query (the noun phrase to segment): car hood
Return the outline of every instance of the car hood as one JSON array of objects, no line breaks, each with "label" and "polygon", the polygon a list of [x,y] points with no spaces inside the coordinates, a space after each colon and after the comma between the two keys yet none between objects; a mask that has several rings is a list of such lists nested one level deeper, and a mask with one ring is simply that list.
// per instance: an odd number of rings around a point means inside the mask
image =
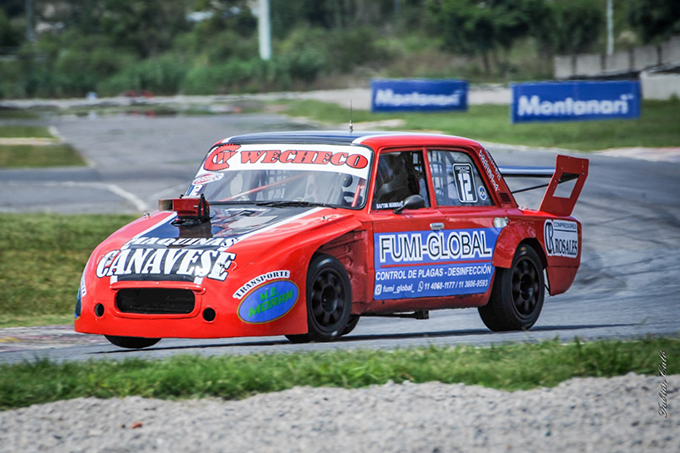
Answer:
[{"label": "car hood", "polygon": [[[325,226],[334,221],[352,215],[328,208],[240,206],[211,206],[211,221],[202,223],[178,222],[176,214],[159,213],[137,225],[134,230],[122,229],[101,249],[96,271],[99,278],[111,277],[113,283],[119,281],[189,281],[199,283],[205,278],[224,281],[237,252],[246,249],[262,251],[274,240]],[[133,234],[144,226],[144,231]]]}]

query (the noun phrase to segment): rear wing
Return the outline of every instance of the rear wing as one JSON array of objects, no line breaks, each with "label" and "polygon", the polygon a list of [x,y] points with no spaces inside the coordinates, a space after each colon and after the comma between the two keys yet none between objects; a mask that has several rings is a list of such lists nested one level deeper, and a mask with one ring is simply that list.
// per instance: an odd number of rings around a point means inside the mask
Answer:
[{"label": "rear wing", "polygon": [[[589,160],[585,159],[562,155],[557,155],[555,169],[543,167],[499,167],[501,174],[505,177],[540,178],[551,178],[550,182],[513,191],[513,194],[544,187],[547,187],[540,207],[541,211],[560,216],[570,216],[581,192],[588,174]],[[559,184],[575,180],[570,193],[566,197],[555,195]]]}]

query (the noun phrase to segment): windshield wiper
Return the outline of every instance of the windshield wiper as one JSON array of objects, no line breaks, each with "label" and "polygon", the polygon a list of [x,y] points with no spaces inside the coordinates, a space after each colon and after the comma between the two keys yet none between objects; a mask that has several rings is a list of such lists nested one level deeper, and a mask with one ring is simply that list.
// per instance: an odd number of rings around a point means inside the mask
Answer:
[{"label": "windshield wiper", "polygon": [[290,200],[285,201],[258,201],[254,203],[259,206],[282,207],[326,207],[336,209],[338,206],[327,203],[318,202],[314,202],[299,200],[298,201]]},{"label": "windshield wiper", "polygon": [[209,205],[213,205],[217,206],[222,205],[251,205],[256,204],[259,202],[248,200],[237,200],[219,201],[215,200],[217,201],[208,201]]},{"label": "windshield wiper", "polygon": [[300,200],[284,200],[260,201],[233,200],[231,201],[210,201],[209,204],[218,206],[221,205],[230,205],[234,204],[239,205],[251,205],[273,207],[324,207],[336,209],[338,206],[327,203],[306,201]]}]

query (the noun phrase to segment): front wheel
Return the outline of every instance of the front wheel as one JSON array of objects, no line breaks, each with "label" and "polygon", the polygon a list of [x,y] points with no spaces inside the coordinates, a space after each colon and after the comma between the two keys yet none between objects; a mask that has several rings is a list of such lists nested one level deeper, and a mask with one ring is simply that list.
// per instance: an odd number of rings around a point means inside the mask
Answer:
[{"label": "front wheel", "polygon": [[477,308],[485,325],[493,331],[528,330],[534,325],[540,314],[543,305],[545,290],[543,268],[540,258],[534,249],[527,245],[520,245],[515,254],[511,267],[507,269],[497,269],[497,274],[494,281],[491,297],[487,305]]},{"label": "front wheel", "polygon": [[124,348],[133,349],[139,349],[149,347],[154,345],[160,341],[160,338],[147,338],[137,337],[115,336],[105,335],[108,341],[110,341],[113,345]]},{"label": "front wheel", "polygon": [[307,277],[306,288],[308,334],[286,336],[292,343],[300,343],[312,341],[323,342],[335,340],[345,333],[350,318],[352,295],[351,285],[346,271],[340,262],[334,257],[327,255],[316,255],[310,264]]}]

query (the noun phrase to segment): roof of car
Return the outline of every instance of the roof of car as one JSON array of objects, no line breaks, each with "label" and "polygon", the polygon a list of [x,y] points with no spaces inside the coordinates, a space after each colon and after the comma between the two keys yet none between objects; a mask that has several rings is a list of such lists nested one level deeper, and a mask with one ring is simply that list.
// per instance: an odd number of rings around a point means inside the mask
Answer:
[{"label": "roof of car", "polygon": [[229,137],[221,142],[225,144],[229,143],[242,145],[255,144],[305,144],[356,145],[367,144],[374,139],[388,139],[392,142],[402,140],[409,142],[419,141],[433,143],[449,142],[460,146],[473,145],[480,145],[476,142],[460,137],[438,134],[416,133],[418,132],[378,131],[292,131],[290,132],[273,132],[246,134]]}]

